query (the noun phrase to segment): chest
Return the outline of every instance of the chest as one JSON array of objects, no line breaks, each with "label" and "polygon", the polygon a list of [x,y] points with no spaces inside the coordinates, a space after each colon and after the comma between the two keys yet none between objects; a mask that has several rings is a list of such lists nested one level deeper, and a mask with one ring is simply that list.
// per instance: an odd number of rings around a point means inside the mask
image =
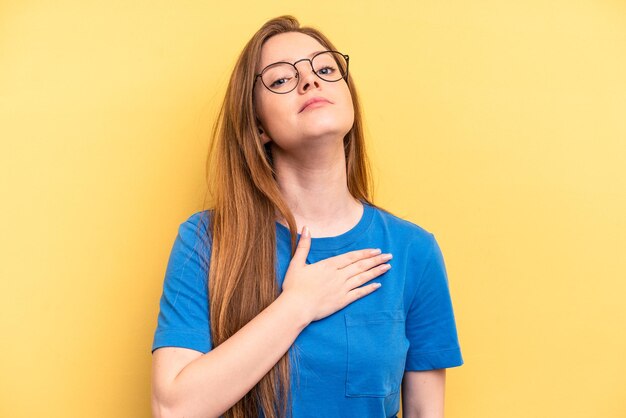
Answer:
[{"label": "chest", "polygon": [[[297,381],[299,390],[321,393],[328,391],[343,394],[348,397],[386,397],[399,391],[401,386],[409,343],[406,332],[405,289],[406,272],[404,268],[394,269],[395,265],[383,275],[374,280],[383,284],[378,290],[348,305],[342,309],[320,320],[312,322],[299,334],[290,351],[294,377]],[[281,285],[288,266],[288,262],[279,268],[279,281]],[[312,254],[308,262],[313,263],[330,256],[324,255]]]}]

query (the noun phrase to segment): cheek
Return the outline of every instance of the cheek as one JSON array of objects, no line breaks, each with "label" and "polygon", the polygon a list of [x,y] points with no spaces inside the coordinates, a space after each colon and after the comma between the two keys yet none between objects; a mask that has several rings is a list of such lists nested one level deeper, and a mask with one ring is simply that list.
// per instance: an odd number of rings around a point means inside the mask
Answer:
[{"label": "cheek", "polygon": [[254,108],[257,116],[261,121],[265,121],[266,117],[268,113],[268,100],[267,96],[264,92],[260,92],[256,91],[254,96],[255,104]]},{"label": "cheek", "polygon": [[344,93],[343,97],[344,103],[344,108],[346,112],[347,115],[349,116],[350,120],[354,120],[354,108],[351,94],[349,89],[347,85],[344,85]]},{"label": "cheek", "polygon": [[290,136],[298,122],[296,109],[298,104],[294,98],[276,95],[278,97],[269,97],[266,95],[263,97],[259,97],[258,105],[256,108],[258,118],[265,129],[267,135],[274,140],[280,141],[281,138]]}]

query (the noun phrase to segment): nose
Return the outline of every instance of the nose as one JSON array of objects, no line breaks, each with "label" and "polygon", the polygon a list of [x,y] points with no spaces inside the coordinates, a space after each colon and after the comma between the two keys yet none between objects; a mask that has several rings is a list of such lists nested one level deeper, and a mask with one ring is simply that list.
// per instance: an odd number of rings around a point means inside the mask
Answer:
[{"label": "nose", "polygon": [[320,83],[320,79],[314,72],[312,65],[310,61],[306,60],[308,62],[302,62],[299,67],[298,72],[300,78],[299,82],[298,87],[299,92],[305,92],[311,88],[319,88]]}]

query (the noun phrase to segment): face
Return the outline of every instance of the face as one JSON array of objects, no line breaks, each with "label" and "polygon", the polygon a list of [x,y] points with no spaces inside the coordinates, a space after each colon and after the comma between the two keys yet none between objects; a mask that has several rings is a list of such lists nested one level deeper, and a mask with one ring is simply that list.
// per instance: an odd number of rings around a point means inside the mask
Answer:
[{"label": "face", "polygon": [[[264,144],[271,141],[277,146],[285,150],[305,147],[330,141],[341,141],[354,124],[354,112],[351,95],[345,79],[334,82],[326,82],[314,74],[309,61],[302,61],[296,64],[299,75],[298,86],[292,91],[285,94],[276,94],[266,89],[259,76],[254,87],[254,101],[258,127],[262,129],[261,137]],[[262,48],[260,61],[256,68],[255,74],[260,73],[266,66],[279,61],[293,63],[303,58],[311,58],[316,53],[327,49],[315,39],[305,34],[293,32],[274,35],[266,41]],[[313,97],[320,97],[329,101],[311,105],[301,111],[305,103]]]}]

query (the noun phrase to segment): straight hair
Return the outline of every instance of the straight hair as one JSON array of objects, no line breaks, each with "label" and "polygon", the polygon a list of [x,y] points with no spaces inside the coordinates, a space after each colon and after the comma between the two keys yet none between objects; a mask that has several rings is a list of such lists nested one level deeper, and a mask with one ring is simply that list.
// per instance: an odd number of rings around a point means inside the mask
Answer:
[{"label": "straight hair", "polygon": [[[263,144],[257,128],[253,99],[253,86],[256,67],[260,59],[262,46],[272,36],[289,32],[299,32],[312,37],[329,50],[337,50],[327,37],[315,28],[302,26],[294,16],[285,15],[267,21],[250,39],[238,57],[228,84],[224,99],[212,130],[212,139],[207,160],[208,191],[214,202],[207,230],[211,243],[208,283],[210,328],[212,343],[215,348],[232,336],[274,301],[280,293],[276,277],[276,221],[279,214],[287,222],[291,237],[291,256],[295,253],[297,237],[296,221],[282,196],[277,183],[269,144]],[[262,412],[266,418],[291,417],[290,369],[289,350],[272,369],[240,400],[224,413],[225,418],[240,418],[257,417]],[[374,206],[370,197],[372,186],[369,163],[366,153],[361,111],[353,78],[349,75],[345,80],[351,93],[354,112],[354,124],[343,139],[346,162],[347,184],[349,192],[353,197]]]}]

